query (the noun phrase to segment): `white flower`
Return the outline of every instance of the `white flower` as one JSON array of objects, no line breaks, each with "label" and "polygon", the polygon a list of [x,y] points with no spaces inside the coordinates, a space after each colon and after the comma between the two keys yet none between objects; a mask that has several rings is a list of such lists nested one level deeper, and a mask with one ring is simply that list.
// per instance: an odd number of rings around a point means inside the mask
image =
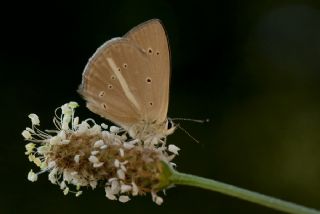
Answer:
[{"label": "white flower", "polygon": [[97,148],[103,146],[104,144],[103,140],[99,140],[94,143],[94,148]]},{"label": "white flower", "polygon": [[63,192],[64,195],[67,195],[69,193],[69,189],[70,188],[66,187]]},{"label": "white flower", "polygon": [[55,167],[56,166],[56,162],[55,161],[51,161],[48,163],[48,167],[51,168]]},{"label": "white flower", "polygon": [[104,145],[99,148],[102,150],[107,148],[107,145]]},{"label": "white flower", "polygon": [[72,110],[69,106],[68,104],[65,104],[61,106],[61,110],[63,115],[71,115],[72,114]]},{"label": "white flower", "polygon": [[129,149],[134,148],[134,146],[141,140],[136,139],[134,140],[133,140],[126,142],[123,143],[124,148]]},{"label": "white flower", "polygon": [[111,187],[107,187],[105,188],[106,196],[107,198],[111,200],[116,200],[117,199],[113,193],[112,192],[110,188]]},{"label": "white flower", "polygon": [[151,192],[152,198],[152,199],[157,205],[161,205],[163,203],[163,199],[154,192]]},{"label": "white flower", "polygon": [[80,159],[80,155],[75,155],[74,157],[74,161],[77,163],[79,163]]},{"label": "white flower", "polygon": [[[160,142],[158,137],[154,137],[151,139],[149,139],[150,144],[154,146],[155,146]],[[150,143],[150,141],[151,141],[151,142]]]},{"label": "white flower", "polygon": [[28,117],[31,119],[32,125],[40,125],[40,121],[38,116],[37,115],[32,113],[31,115],[30,113]]},{"label": "white flower", "polygon": [[126,141],[127,139],[126,133],[125,133],[121,135],[121,140]]},{"label": "white flower", "polygon": [[64,130],[68,130],[69,128],[69,123],[70,123],[72,118],[71,115],[67,114],[66,113],[63,117],[62,124],[62,129]]},{"label": "white flower", "polygon": [[108,179],[108,183],[110,183],[115,180],[119,180],[115,177],[110,178]]},{"label": "white flower", "polygon": [[139,139],[135,139],[130,141],[127,143],[134,145],[135,145],[141,141]]},{"label": "white flower", "polygon": [[100,152],[96,150],[95,150],[93,151],[91,151],[91,155],[96,155]]},{"label": "white flower", "polygon": [[110,128],[110,132],[114,133],[118,133],[120,130],[120,128],[116,126],[111,126]]},{"label": "white flower", "polygon": [[125,203],[129,201],[131,199],[129,197],[125,195],[121,195],[119,198],[119,201],[123,203]]},{"label": "white flower", "polygon": [[95,189],[97,185],[97,181],[95,180],[91,180],[93,181],[89,181],[91,182],[89,183],[92,189]]},{"label": "white flower", "polygon": [[128,192],[132,190],[132,187],[130,185],[122,184],[120,188],[121,193],[123,193]]},{"label": "white flower", "polygon": [[48,166],[47,166],[46,162],[41,162],[40,169],[44,171],[46,170]]},{"label": "white flower", "polygon": [[87,132],[90,127],[90,125],[85,121],[83,121],[79,124],[77,132],[80,134],[83,133]]},{"label": "white flower", "polygon": [[29,140],[32,139],[32,136],[30,132],[26,130],[25,129],[22,133],[22,137],[23,136],[25,140]]},{"label": "white flower", "polygon": [[126,168],[122,163],[121,166],[120,166],[123,171],[126,172],[128,170]]},{"label": "white flower", "polygon": [[125,173],[122,169],[118,169],[117,171],[117,175],[119,179],[124,180],[125,178]]},{"label": "white flower", "polygon": [[31,169],[29,173],[28,172],[28,177],[27,177],[29,181],[33,182],[37,181],[38,176],[36,175],[38,174],[34,173]]},{"label": "white flower", "polygon": [[35,148],[35,144],[33,143],[29,143],[25,145],[26,150],[25,154],[28,155],[32,153],[34,148]]},{"label": "white flower", "polygon": [[71,143],[70,142],[70,140],[62,140],[60,143],[64,145]]},{"label": "white flower", "polygon": [[119,150],[119,153],[122,158],[124,155],[124,151],[121,147]]},{"label": "white flower", "polygon": [[79,197],[82,193],[82,191],[78,191],[76,194],[76,197]]},{"label": "white flower", "polygon": [[71,101],[68,103],[68,107],[72,109],[74,109],[80,106],[79,105],[77,102]]},{"label": "white flower", "polygon": [[118,194],[120,191],[120,184],[118,180],[113,180],[111,183],[111,192],[114,194]]},{"label": "white flower", "polygon": [[76,171],[74,171],[70,173],[72,176],[75,176],[79,173]]},{"label": "white flower", "polygon": [[96,156],[92,155],[87,159],[92,163],[98,163],[99,161],[99,160]]},{"label": "white flower", "polygon": [[32,162],[33,162],[36,157],[34,156],[36,155],[30,154],[28,157],[29,161]]},{"label": "white flower", "polygon": [[136,186],[135,182],[132,182],[132,195],[134,196],[138,195],[139,190],[138,189],[137,184]]},{"label": "white flower", "polygon": [[130,149],[134,148],[135,145],[125,142],[124,142],[123,146],[125,147],[123,148]]},{"label": "white flower", "polygon": [[172,144],[171,143],[168,147],[168,150],[173,153],[177,155],[178,155],[178,150],[179,152],[180,148]]},{"label": "white flower", "polygon": [[101,127],[104,129],[108,129],[108,125],[107,125],[103,123],[102,122]]},{"label": "white flower", "polygon": [[99,167],[103,166],[104,163],[102,162],[97,162],[99,163],[94,163],[93,166],[95,168],[99,168]]},{"label": "white flower", "polygon": [[49,151],[49,147],[46,145],[42,146],[41,146],[37,148],[37,151],[38,153],[43,155],[44,154],[48,152]]},{"label": "white flower", "polygon": [[50,145],[55,145],[60,144],[61,140],[62,141],[60,137],[58,136],[53,136],[55,137],[51,137],[49,140]]},{"label": "white flower", "polygon": [[73,121],[73,126],[75,127],[73,127],[74,129],[77,125],[78,127],[79,121],[79,117],[75,117]]},{"label": "white flower", "polygon": [[115,167],[118,168],[120,167],[120,161],[117,159],[115,159],[114,164]]},{"label": "white flower", "polygon": [[36,165],[36,166],[40,167],[42,163],[40,159],[37,157],[33,159],[33,161]]},{"label": "white flower", "polygon": [[63,189],[67,188],[66,187],[65,181],[62,181],[60,184],[60,188]]},{"label": "white flower", "polygon": [[66,140],[67,138],[66,131],[62,130],[58,133],[58,135],[56,136],[60,137],[61,140]]},{"label": "white flower", "polygon": [[101,127],[99,125],[95,124],[90,130],[90,134],[95,135],[101,133]]},{"label": "white flower", "polygon": [[68,181],[66,182],[71,182],[73,178],[73,175],[72,177],[71,172],[66,169],[64,169],[63,174],[63,180]]},{"label": "white flower", "polygon": [[26,130],[29,131],[29,132],[34,134],[36,132],[34,130],[28,127],[26,127]]},{"label": "white flower", "polygon": [[163,198],[162,198],[158,196],[156,196],[154,200],[154,201],[157,205],[161,205],[163,202]]},{"label": "white flower", "polygon": [[51,170],[48,176],[49,181],[53,184],[56,184],[57,180],[57,177],[56,177],[58,170],[57,168],[53,168],[53,170]]},{"label": "white flower", "polygon": [[101,133],[103,138],[110,138],[113,136],[109,133],[111,132],[106,131],[102,131]]}]

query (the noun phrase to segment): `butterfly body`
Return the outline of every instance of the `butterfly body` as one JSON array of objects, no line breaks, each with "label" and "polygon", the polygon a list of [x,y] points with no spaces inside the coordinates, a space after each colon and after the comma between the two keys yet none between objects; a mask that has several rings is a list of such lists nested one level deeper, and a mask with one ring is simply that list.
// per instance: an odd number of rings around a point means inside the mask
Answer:
[{"label": "butterfly body", "polygon": [[173,133],[176,127],[174,125],[170,125],[171,127],[169,128],[169,123],[173,124],[172,123],[172,122],[168,120],[166,120],[166,121],[162,123],[150,122],[142,121],[139,123],[132,125],[128,130],[129,135],[134,138],[137,139],[141,139],[145,144],[154,145],[158,144],[158,143],[162,142],[161,140],[167,136]]},{"label": "butterfly body", "polygon": [[168,123],[167,115],[169,96],[170,62],[170,56],[166,33],[160,21],[155,19],[141,24],[131,30],[123,37],[111,39],[102,45],[90,59],[84,70],[82,82],[78,92],[84,97],[87,102],[87,106],[90,110],[111,121],[125,129],[132,138],[139,139],[146,143],[159,141],[174,131],[174,126],[168,127]]}]

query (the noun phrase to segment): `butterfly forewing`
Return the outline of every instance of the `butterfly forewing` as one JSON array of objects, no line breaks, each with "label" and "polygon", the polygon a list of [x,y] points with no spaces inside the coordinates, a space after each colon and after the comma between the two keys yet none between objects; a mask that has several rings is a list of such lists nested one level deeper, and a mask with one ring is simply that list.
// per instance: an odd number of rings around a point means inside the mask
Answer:
[{"label": "butterfly forewing", "polygon": [[87,105],[90,110],[110,120],[128,130],[132,126],[141,122],[148,124],[153,123],[159,124],[165,122],[167,118],[170,70],[170,59],[167,38],[163,27],[159,20],[151,20],[140,25],[134,28],[123,37],[110,40],[100,47],[89,61],[83,74],[83,79],[79,91],[87,101]]},{"label": "butterfly forewing", "polygon": [[[166,33],[164,28],[160,21],[161,20],[153,19],[139,25],[134,28],[127,33],[124,37],[128,39],[139,46],[147,55],[152,66],[152,70],[149,73],[151,80],[152,87],[153,101],[156,106],[153,112],[149,112],[150,119],[156,119],[156,121],[161,122],[165,121],[167,117],[168,104],[169,100],[169,91],[170,69],[170,54],[168,42]],[[145,103],[145,105],[150,105],[149,103]]]}]

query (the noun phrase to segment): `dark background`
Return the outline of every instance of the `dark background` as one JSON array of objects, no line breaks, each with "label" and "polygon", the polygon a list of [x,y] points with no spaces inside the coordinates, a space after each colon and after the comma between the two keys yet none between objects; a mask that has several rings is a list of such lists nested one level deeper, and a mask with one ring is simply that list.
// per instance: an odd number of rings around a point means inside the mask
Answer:
[{"label": "dark background", "polygon": [[279,213],[263,207],[214,192],[188,187],[179,186],[167,191],[164,204],[159,207],[152,202],[150,197],[136,197],[126,204],[105,199],[103,190],[87,191],[78,199],[72,195],[64,196],[57,186],[50,184],[45,174],[35,183],[28,182],[26,176],[31,167],[35,169],[24,154],[24,142],[20,132],[30,124],[27,115],[36,112],[40,117],[42,129],[51,129],[54,109],[72,99],[82,105],[78,113],[81,118],[93,117],[100,122],[104,120],[85,109],[83,99],[75,92],[81,81],[82,71],[88,59],[104,41],[124,34],[135,25],[152,18],[162,19],[168,33],[172,55],[172,72],[169,117],[200,118],[210,118],[212,122],[205,124],[181,122],[182,126],[193,136],[199,140],[199,144],[195,143],[184,133],[178,130],[167,139],[181,148],[180,154],[176,159],[178,170],[218,180],[320,209],[320,73],[320,1],[278,1],[274,0],[264,1],[154,1],[146,0],[106,1],[64,1],[53,3],[13,2],[8,5],[1,5],[0,16],[1,127],[0,160],[0,213],[137,213]]}]

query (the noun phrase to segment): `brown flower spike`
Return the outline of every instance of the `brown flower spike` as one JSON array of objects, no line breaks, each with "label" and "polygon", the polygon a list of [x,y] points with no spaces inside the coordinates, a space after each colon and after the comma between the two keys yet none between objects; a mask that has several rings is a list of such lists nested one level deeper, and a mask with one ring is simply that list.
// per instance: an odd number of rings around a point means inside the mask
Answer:
[{"label": "brown flower spike", "polygon": [[[74,117],[75,109],[79,105],[74,102],[69,102],[56,110],[56,115],[53,120],[57,130],[42,131],[37,128],[40,124],[38,116],[34,114],[29,114],[32,124],[32,128],[27,128],[22,133],[25,139],[30,142],[26,146],[26,154],[31,162],[35,163],[41,169],[37,174],[31,170],[28,175],[28,179],[33,182],[37,180],[39,174],[49,172],[48,177],[51,183],[59,185],[65,195],[70,192],[75,193],[77,197],[82,194],[81,187],[90,187],[94,190],[97,186],[101,186],[105,188],[106,197],[111,200],[118,200],[121,202],[126,202],[130,200],[130,196],[143,195],[147,193],[151,193],[153,201],[160,205],[164,200],[155,193],[169,185],[162,172],[163,168],[162,162],[174,165],[171,161],[178,153],[179,148],[173,145],[166,146],[165,144],[158,145],[144,145],[143,142],[136,139],[128,139],[126,132],[115,126],[111,126],[108,130],[108,126],[104,124],[98,125],[90,118],[79,123],[79,117]],[[57,110],[61,110],[61,117],[57,116]]]}]

